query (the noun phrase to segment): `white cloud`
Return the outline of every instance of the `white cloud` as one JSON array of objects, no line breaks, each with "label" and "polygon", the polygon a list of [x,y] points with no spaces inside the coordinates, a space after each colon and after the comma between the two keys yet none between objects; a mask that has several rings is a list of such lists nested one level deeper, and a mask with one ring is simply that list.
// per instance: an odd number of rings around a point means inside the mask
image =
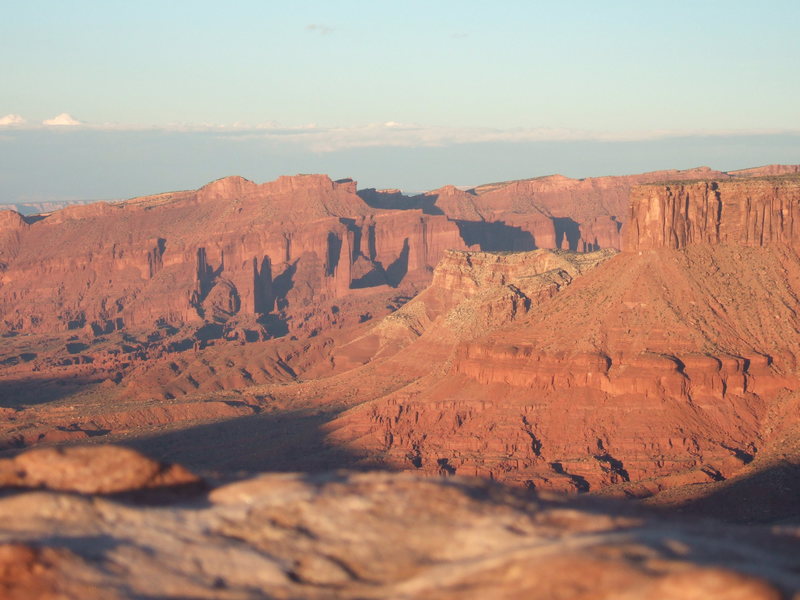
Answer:
[{"label": "white cloud", "polygon": [[67,113],[62,113],[52,118],[43,121],[42,124],[48,126],[72,126],[81,125],[82,123],[71,116]]},{"label": "white cloud", "polygon": [[17,114],[8,114],[0,118],[0,127],[5,126],[23,125],[26,123],[26,119],[21,116]]}]

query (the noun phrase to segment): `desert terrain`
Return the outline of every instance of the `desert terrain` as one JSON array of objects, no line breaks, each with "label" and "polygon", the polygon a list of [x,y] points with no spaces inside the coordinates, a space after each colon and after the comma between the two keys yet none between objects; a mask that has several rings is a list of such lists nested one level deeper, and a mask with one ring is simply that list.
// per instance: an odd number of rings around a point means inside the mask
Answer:
[{"label": "desert terrain", "polygon": [[[296,174],[261,184],[232,176],[189,190],[28,215],[0,210],[0,575],[4,597],[405,598],[789,598],[800,590],[800,428],[800,165],[773,165],[725,173],[706,168],[575,180],[557,175],[462,188],[449,186],[409,197],[394,189],[359,189],[355,180]],[[576,569],[588,575],[580,583],[567,575]]]}]

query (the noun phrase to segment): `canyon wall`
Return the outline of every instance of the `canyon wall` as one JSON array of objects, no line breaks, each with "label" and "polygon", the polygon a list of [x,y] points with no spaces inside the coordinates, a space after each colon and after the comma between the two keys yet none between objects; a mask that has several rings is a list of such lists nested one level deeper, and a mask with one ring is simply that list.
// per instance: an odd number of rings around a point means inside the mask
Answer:
[{"label": "canyon wall", "polygon": [[[70,206],[55,213],[24,217],[13,211],[0,211],[0,329],[6,334],[58,334],[74,338],[58,363],[99,359],[99,355],[80,354],[79,348],[111,334],[143,336],[166,351],[221,339],[252,341],[287,335],[305,338],[387,314],[430,282],[432,271],[446,249],[520,251],[547,248],[581,251],[620,247],[624,199],[633,185],[647,181],[717,177],[731,180],[733,176],[703,168],[686,171],[665,171],[632,176],[577,180],[556,176],[486,185],[468,191],[449,186],[410,198],[395,190],[357,190],[353,180],[333,181],[323,175],[301,175],[259,184],[235,176],[221,179],[194,191],[172,192],[120,202]],[[119,350],[129,355],[130,340],[122,340]],[[17,352],[0,360],[15,360],[28,350]],[[787,168],[773,165],[770,171],[782,172]]]},{"label": "canyon wall", "polygon": [[[0,211],[0,322],[2,329],[0,399],[7,400],[10,445],[143,426],[159,427],[179,415],[229,416],[296,405],[316,385],[306,405],[337,407],[325,431],[331,443],[372,464],[436,474],[457,472],[539,487],[583,491],[610,487],[631,495],[647,495],[673,486],[729,478],[760,454],[770,436],[764,421],[797,386],[800,275],[794,220],[797,186],[791,177],[756,179],[722,173],[717,180],[644,186],[634,190],[628,219],[616,217],[620,179],[576,181],[550,178],[464,190],[451,187],[410,200],[396,192],[357,193],[355,183],[316,175],[287,177],[262,185],[230,177],[193,191],[169,193],[117,203],[76,206],[48,215],[24,217],[13,211]],[[31,402],[65,397],[65,380],[97,384],[96,403],[85,409],[69,398],[51,404],[46,430],[37,409],[18,411],[20,388]],[[208,403],[196,414],[187,406],[193,395],[279,383],[256,400]],[[129,419],[94,414],[126,396],[153,404]],[[627,252],[569,253],[618,244],[622,219]],[[477,252],[476,248],[525,251],[541,245],[562,249],[527,252]],[[300,375],[305,379],[334,375],[317,382],[286,386]]]},{"label": "canyon wall", "polygon": [[481,185],[471,189],[462,189],[450,185],[412,197],[405,196],[398,190],[362,190],[358,193],[371,206],[377,208],[418,209],[430,214],[442,214],[457,223],[466,244],[474,249],[489,251],[517,251],[548,248],[585,252],[605,248],[621,249],[623,242],[622,226],[629,216],[629,197],[632,189],[639,185],[672,182],[712,181],[721,182],[759,176],[780,176],[798,172],[798,165],[771,165],[740,171],[722,172],[703,167],[685,170],[666,170],[634,175],[573,179],[559,175]]},{"label": "canyon wall", "polygon": [[679,184],[642,186],[634,191],[631,198],[630,214],[626,226],[626,249],[632,251],[665,248],[682,248],[694,244],[730,244],[746,246],[763,246],[778,244],[796,247],[800,238],[800,179],[795,175],[774,178],[720,182],[702,182]]},{"label": "canyon wall", "polygon": [[75,206],[46,216],[24,218],[12,211],[0,211],[0,324],[6,332],[91,331],[95,336],[121,329],[140,330],[202,322],[225,324],[240,319],[279,315],[289,329],[301,327],[299,314],[291,311],[316,303],[328,305],[360,288],[390,289],[415,280],[426,282],[445,248],[464,247],[458,228],[444,217],[415,211],[375,211],[358,198],[353,181],[334,182],[324,176],[295,176],[260,185],[234,177],[216,181],[194,192],[183,192],[136,199],[122,203]]}]

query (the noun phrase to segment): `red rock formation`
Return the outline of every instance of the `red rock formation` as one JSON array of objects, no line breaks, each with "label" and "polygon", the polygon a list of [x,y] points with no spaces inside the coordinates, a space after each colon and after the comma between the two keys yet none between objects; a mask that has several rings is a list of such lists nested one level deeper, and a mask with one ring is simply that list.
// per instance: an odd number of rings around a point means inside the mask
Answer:
[{"label": "red rock formation", "polygon": [[800,165],[779,165],[775,164],[733,171],[731,171],[727,174],[733,177],[753,177],[776,176],[795,174],[800,173]]},{"label": "red rock formation", "polygon": [[[535,247],[567,249],[581,251],[621,247],[620,228],[627,214],[629,193],[633,186],[645,183],[675,180],[714,179],[727,179],[729,175],[704,167],[682,171],[659,171],[640,175],[592,178],[577,180],[558,175],[480,186],[472,190],[473,198],[470,203],[485,221],[494,222],[500,221],[519,228],[533,236]],[[451,214],[444,208],[445,214]]]},{"label": "red rock formation", "polygon": [[661,186],[644,186],[636,190],[632,195],[630,216],[626,228],[627,234],[626,249],[632,251],[665,248],[682,248],[696,244],[729,244],[760,247],[776,244],[797,247],[800,243],[800,179],[791,177],[768,180],[743,180],[720,183],[710,182]]},{"label": "red rock formation", "polygon": [[[356,194],[353,181],[333,182],[322,176],[302,176],[260,185],[238,178],[222,179],[199,190],[138,199],[121,204],[78,207],[37,220],[0,212],[0,317],[5,324],[0,387],[8,421],[0,433],[5,447],[153,429],[302,406],[344,412],[327,426],[328,440],[368,463],[438,473],[464,473],[554,489],[593,490],[609,486],[636,495],[735,475],[760,450],[775,399],[797,387],[796,304],[800,283],[793,217],[798,185],[791,179],[741,179],[645,186],[634,191],[626,253],[591,269],[600,259],[560,252],[503,254],[462,251],[501,238],[522,250],[549,238],[555,246],[601,247],[620,233],[608,210],[583,206],[575,198],[601,204],[620,183],[549,178],[468,193],[448,187],[411,209],[377,209]],[[256,403],[214,394],[272,383]],[[32,407],[31,372],[56,401],[41,410]],[[63,392],[70,379],[92,381],[80,404]],[[435,211],[440,196],[444,206],[466,218],[480,210],[484,220],[451,220]],[[558,213],[566,188],[582,212]],[[396,312],[430,278],[432,266],[443,257],[430,288]],[[290,387],[284,384],[302,376],[335,376]]]},{"label": "red rock formation", "polygon": [[[350,410],[331,424],[331,437],[362,455],[395,467],[485,476],[540,487],[583,491],[636,482],[626,493],[645,496],[668,488],[735,476],[761,448],[766,420],[785,390],[797,390],[800,321],[794,308],[800,289],[800,263],[795,247],[792,216],[797,199],[797,180],[775,181],[770,179],[643,187],[634,193],[629,251],[606,262],[539,304],[524,317],[487,334],[460,340],[442,375],[424,376],[404,389]],[[400,351],[387,365],[403,364]],[[439,300],[447,304],[446,285]],[[448,281],[446,271],[434,281]],[[711,200],[723,209],[708,209]]]},{"label": "red rock formation", "polygon": [[[746,177],[750,171],[726,173],[703,167],[683,171],[667,170],[636,175],[590,178],[577,180],[558,175],[484,185],[468,190],[447,186],[413,197],[403,196],[399,190],[362,190],[359,194],[370,206],[378,208],[420,209],[429,214],[443,214],[458,224],[466,244],[477,250],[531,250],[537,248],[567,249],[582,252],[605,248],[619,249],[622,243],[620,230],[628,212],[628,195],[634,186],[646,183],[686,180],[726,180],[735,177]],[[753,173],[790,173],[796,167],[773,165],[756,169]]]},{"label": "red rock formation", "polygon": [[[0,319],[6,331],[31,332],[85,331],[96,336],[120,329],[153,331],[165,325],[177,327],[187,323],[235,323],[239,317],[275,314],[288,323],[289,330],[302,327],[295,309],[311,301],[324,305],[349,295],[351,287],[395,286],[416,279],[425,282],[445,247],[463,247],[457,228],[441,216],[426,215],[419,211],[377,213],[357,197],[353,181],[334,182],[323,175],[284,177],[262,186],[237,177],[216,181],[198,190],[138,199],[118,204],[97,204],[67,208],[28,225],[16,213],[4,212],[0,226],[0,257],[3,267],[0,283]],[[355,281],[350,270],[360,259],[374,275],[369,281]]]},{"label": "red rock formation", "polygon": [[333,349],[331,362],[339,372],[379,358],[386,358],[413,344],[405,353],[411,357],[426,357],[417,361],[424,371],[443,359],[458,341],[472,338],[512,321],[520,319],[532,309],[571,283],[575,277],[611,256],[614,251],[603,251],[580,256],[544,250],[523,253],[503,254],[449,250],[436,268],[431,286],[393,314],[386,317],[360,336]]}]

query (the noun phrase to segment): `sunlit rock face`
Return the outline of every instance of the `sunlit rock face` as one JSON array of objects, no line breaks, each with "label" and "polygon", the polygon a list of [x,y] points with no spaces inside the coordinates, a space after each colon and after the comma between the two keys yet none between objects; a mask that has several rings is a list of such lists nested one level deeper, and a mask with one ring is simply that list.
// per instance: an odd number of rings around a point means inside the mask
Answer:
[{"label": "sunlit rock face", "polygon": [[[799,322],[795,307],[800,288],[800,272],[793,218],[799,198],[797,178],[781,178],[642,186],[633,191],[626,251],[541,288],[545,295],[525,294],[519,282],[544,281],[533,259],[515,259],[527,276],[514,280],[507,259],[453,254],[439,264],[432,286],[398,313],[418,329],[442,307],[450,309],[481,286],[494,292],[477,321],[463,307],[455,311],[472,334],[452,339],[446,350],[435,350],[446,336],[425,334],[390,360],[411,370],[411,354],[448,357],[436,376],[342,414],[331,425],[331,437],[393,468],[475,475],[532,487],[576,492],[599,491],[641,497],[694,484],[707,485],[748,473],[752,466],[792,449],[776,436],[778,422],[797,423],[791,399],[798,388]],[[502,286],[496,285],[506,273],[526,303],[503,302]],[[499,280],[494,283],[478,274],[484,264]],[[384,353],[392,329],[381,330]],[[350,356],[364,360],[365,352],[352,349]],[[421,302],[427,310],[411,309]]]}]

